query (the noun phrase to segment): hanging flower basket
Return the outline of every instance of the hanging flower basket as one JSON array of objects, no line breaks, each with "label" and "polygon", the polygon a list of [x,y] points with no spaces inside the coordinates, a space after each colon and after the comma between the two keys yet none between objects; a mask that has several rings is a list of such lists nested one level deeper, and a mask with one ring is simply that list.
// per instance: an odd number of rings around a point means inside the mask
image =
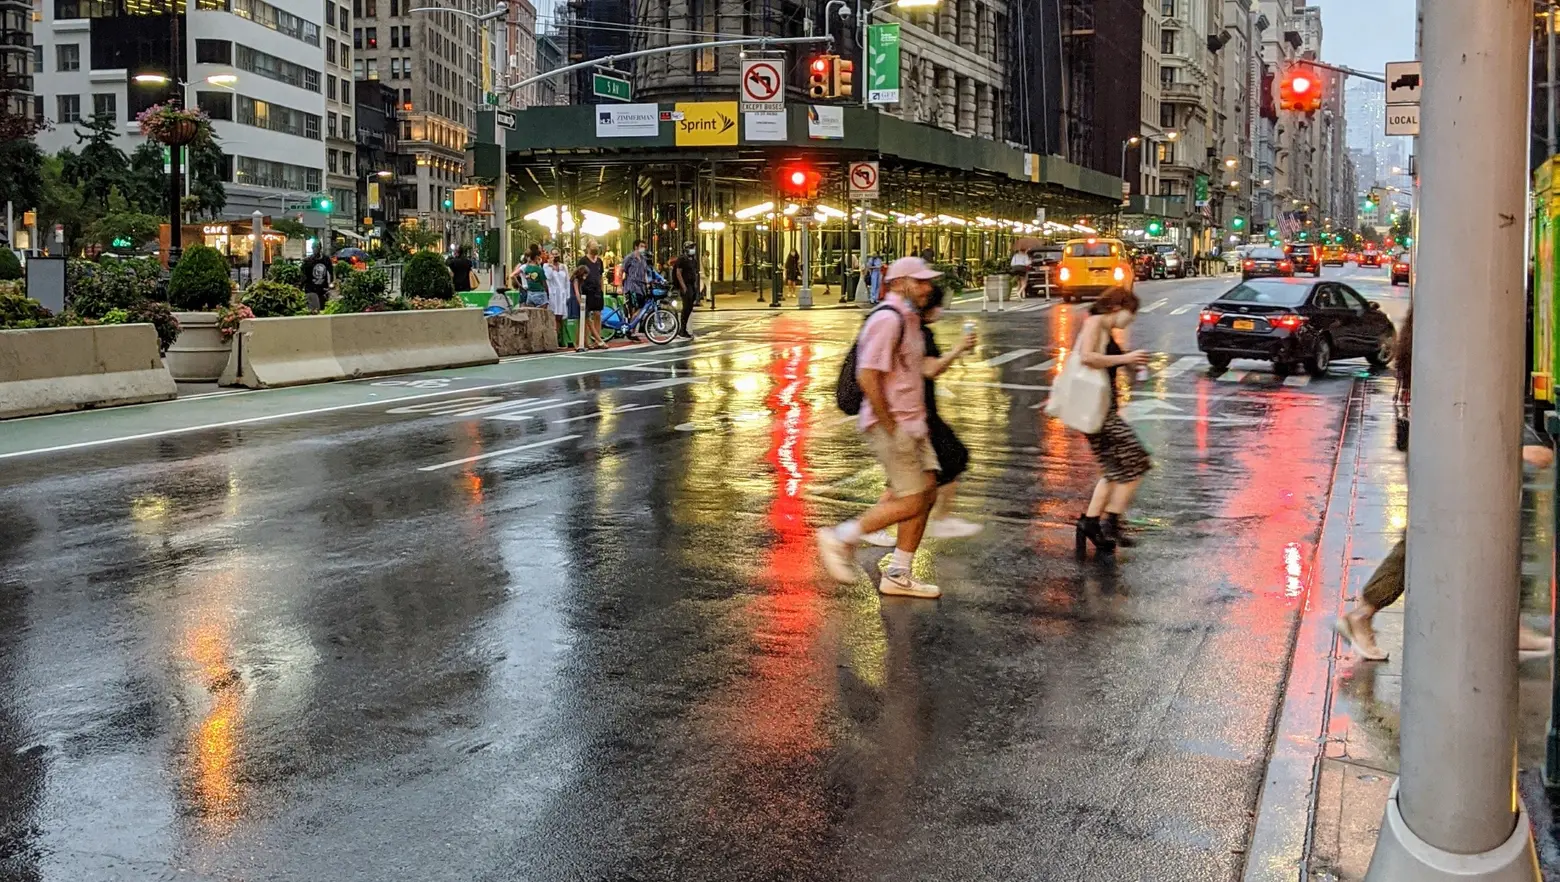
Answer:
[{"label": "hanging flower basket", "polygon": [[210,119],[199,109],[186,109],[166,104],[158,104],[148,108],[137,116],[141,133],[147,137],[164,144],[182,146],[203,142],[211,137]]}]

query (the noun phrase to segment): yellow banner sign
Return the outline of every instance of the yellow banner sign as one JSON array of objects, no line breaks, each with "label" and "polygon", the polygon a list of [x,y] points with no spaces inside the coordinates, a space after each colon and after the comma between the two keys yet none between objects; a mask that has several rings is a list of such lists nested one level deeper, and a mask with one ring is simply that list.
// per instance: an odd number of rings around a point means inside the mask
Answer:
[{"label": "yellow banner sign", "polygon": [[736,146],[738,142],[738,104],[734,101],[718,102],[676,103],[673,118],[676,145],[697,147],[712,146]]}]

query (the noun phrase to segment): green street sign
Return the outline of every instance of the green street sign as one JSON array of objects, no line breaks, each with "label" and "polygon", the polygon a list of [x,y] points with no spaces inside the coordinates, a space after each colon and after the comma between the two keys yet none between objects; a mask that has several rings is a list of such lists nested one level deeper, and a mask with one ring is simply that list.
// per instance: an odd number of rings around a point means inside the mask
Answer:
[{"label": "green street sign", "polygon": [[869,25],[867,42],[868,62],[868,102],[872,104],[890,104],[899,102],[901,65],[900,52],[900,23]]},{"label": "green street sign", "polygon": [[596,97],[626,102],[631,100],[632,91],[630,83],[627,79],[616,77],[600,72],[594,72],[593,77],[593,93]]}]

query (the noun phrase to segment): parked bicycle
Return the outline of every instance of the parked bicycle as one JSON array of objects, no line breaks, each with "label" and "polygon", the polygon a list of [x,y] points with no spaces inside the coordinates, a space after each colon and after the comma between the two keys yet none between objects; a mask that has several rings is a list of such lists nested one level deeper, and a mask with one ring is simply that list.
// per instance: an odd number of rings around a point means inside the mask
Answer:
[{"label": "parked bicycle", "polygon": [[636,334],[643,334],[649,341],[658,345],[665,345],[675,338],[680,328],[680,317],[664,279],[658,275],[651,281],[649,293],[642,304],[630,314],[630,307],[620,298],[608,303],[602,315],[603,336],[608,340],[631,337]]}]

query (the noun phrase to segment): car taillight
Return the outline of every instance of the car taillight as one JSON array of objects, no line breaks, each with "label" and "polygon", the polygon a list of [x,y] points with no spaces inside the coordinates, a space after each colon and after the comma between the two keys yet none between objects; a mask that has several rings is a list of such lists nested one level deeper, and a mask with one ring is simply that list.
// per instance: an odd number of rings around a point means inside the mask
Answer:
[{"label": "car taillight", "polygon": [[1278,262],[1278,267],[1281,269],[1290,269],[1292,266],[1291,262],[1287,260]]},{"label": "car taillight", "polygon": [[1216,324],[1222,317],[1222,313],[1211,310],[1202,310],[1199,316],[1199,323],[1204,325],[1211,324]]},{"label": "car taillight", "polygon": [[1287,330],[1295,330],[1306,322],[1306,318],[1303,316],[1290,314],[1276,317],[1270,322],[1276,327]]},{"label": "car taillight", "polygon": [[1255,267],[1255,261],[1249,259],[1244,261],[1244,266],[1247,270]]},{"label": "car taillight", "polygon": [[1070,280],[1071,273],[1070,269],[1066,267],[1062,267],[1059,271],[1059,280],[1064,283]]},{"label": "car taillight", "polygon": [[1116,282],[1122,282],[1125,278],[1125,271],[1123,267],[1118,266],[1114,269],[1113,278]]}]

